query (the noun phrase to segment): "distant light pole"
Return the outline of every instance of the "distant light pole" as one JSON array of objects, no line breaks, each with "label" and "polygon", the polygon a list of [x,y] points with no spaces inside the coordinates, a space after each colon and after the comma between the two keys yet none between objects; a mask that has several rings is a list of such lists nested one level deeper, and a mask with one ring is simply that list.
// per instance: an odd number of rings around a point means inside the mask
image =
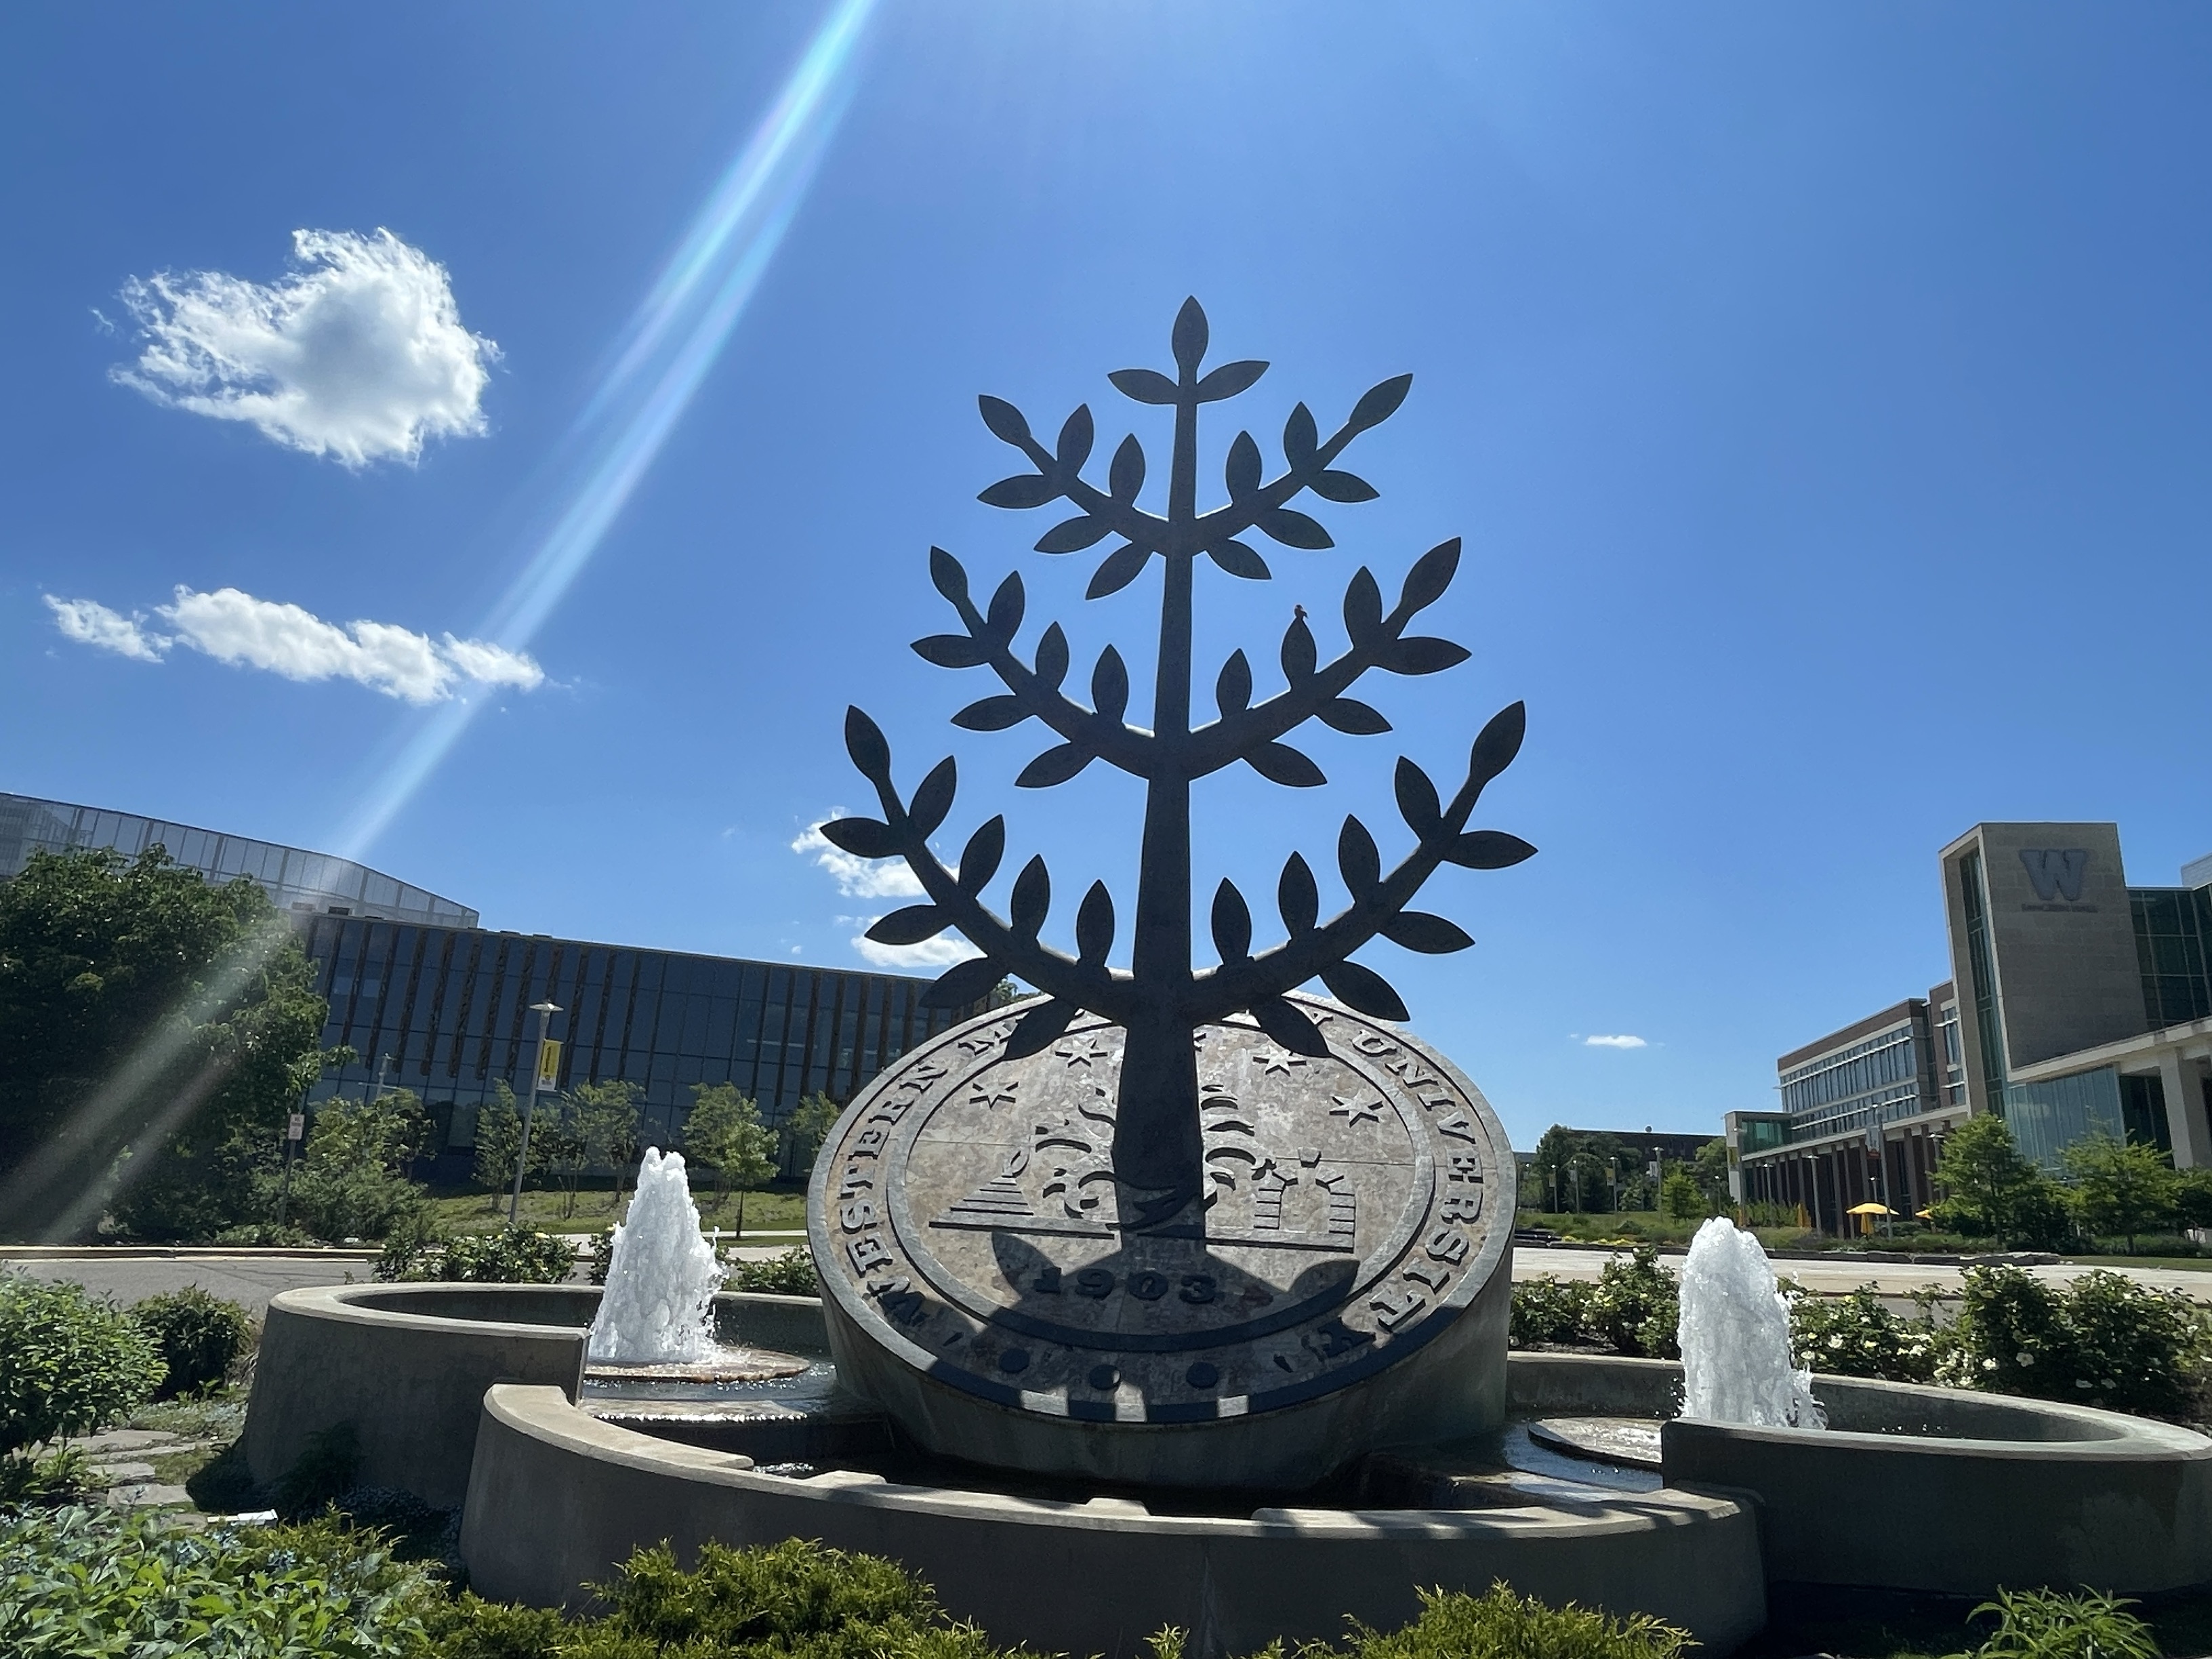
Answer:
[{"label": "distant light pole", "polygon": [[522,1131],[517,1157],[517,1166],[510,1202],[509,1218],[510,1227],[517,1226],[520,1198],[526,1164],[534,1109],[538,1096],[548,1017],[563,1011],[549,1000],[530,1006],[538,1017],[537,1036],[530,1072],[530,1084],[522,1120]]}]

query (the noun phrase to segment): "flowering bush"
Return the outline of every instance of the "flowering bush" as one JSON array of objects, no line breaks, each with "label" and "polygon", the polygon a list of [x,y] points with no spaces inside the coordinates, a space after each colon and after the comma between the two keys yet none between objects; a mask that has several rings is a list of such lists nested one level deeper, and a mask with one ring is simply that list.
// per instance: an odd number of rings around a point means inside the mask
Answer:
[{"label": "flowering bush", "polygon": [[1541,1344],[1571,1344],[1585,1341],[1591,1286],[1565,1282],[1549,1276],[1515,1285],[1512,1290],[1510,1346],[1524,1349]]},{"label": "flowering bush", "polygon": [[1942,1339],[1930,1317],[1906,1318],[1883,1305],[1869,1285],[1841,1297],[1819,1297],[1799,1292],[1790,1295],[1792,1362],[1796,1366],[1832,1375],[1916,1382],[1931,1382],[1936,1373]]},{"label": "flowering bush", "polygon": [[1589,1293],[1586,1328],[1594,1338],[1611,1345],[1618,1353],[1632,1357],[1679,1358],[1677,1332],[1679,1319],[1679,1283],[1674,1273],[1658,1265],[1656,1247],[1638,1245],[1629,1260],[1610,1259],[1601,1270],[1600,1281]]}]

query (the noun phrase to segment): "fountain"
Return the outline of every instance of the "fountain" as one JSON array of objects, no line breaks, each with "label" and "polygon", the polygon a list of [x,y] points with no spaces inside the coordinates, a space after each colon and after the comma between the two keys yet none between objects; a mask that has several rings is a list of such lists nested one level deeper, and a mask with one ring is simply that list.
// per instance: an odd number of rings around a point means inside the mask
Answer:
[{"label": "fountain", "polygon": [[1680,1279],[1678,1340],[1683,1359],[1685,1418],[1759,1426],[1825,1427],[1826,1414],[1811,1394],[1811,1371],[1791,1367],[1789,1308],[1758,1237],[1723,1217],[1705,1221],[1694,1237]]},{"label": "fountain", "polygon": [[613,1231],[611,1260],[599,1309],[591,1326],[589,1356],[593,1364],[666,1366],[704,1364],[714,1356],[713,1298],[724,1276],[713,1249],[702,1237],[681,1154],[649,1148],[644,1153],[626,1219]]},{"label": "fountain", "polygon": [[[1044,941],[1054,884],[1042,857],[1020,867],[1000,917],[983,899],[1008,850],[1006,820],[986,817],[950,866],[934,850],[957,793],[951,758],[902,788],[884,732],[851,708],[845,739],[883,814],[825,823],[822,835],[859,859],[904,858],[923,897],[870,928],[879,944],[913,946],[957,927],[982,952],[946,972],[923,1000],[979,1012],[888,1065],[845,1109],[814,1164],[806,1212],[821,1298],[717,1294],[678,1158],[649,1155],[605,1287],[349,1285],[284,1292],[271,1304],[246,1426],[248,1467],[273,1481],[340,1422],[357,1430],[363,1480],[464,1504],[458,1551],[482,1594],[544,1605],[580,1602],[640,1545],[805,1539],[899,1558],[1000,1643],[1133,1656],[1163,1625],[1183,1627],[1199,1659],[1407,1620],[1429,1587],[1519,1592],[1668,1620],[1723,1655],[1762,1627],[1769,1580],[1988,1594],[2001,1584],[2083,1583],[2130,1595],[2212,1582],[2212,1440],[2100,1411],[1824,1376],[1828,1430],[1786,1350],[1786,1316],[1758,1243],[1720,1222],[1701,1232],[1683,1288],[1686,1368],[1664,1361],[1505,1352],[1517,1170],[1501,1126],[1474,1083],[1404,1029],[1408,1012],[1379,973],[1349,958],[1375,939],[1431,954],[1474,943],[1454,922],[1407,907],[1440,866],[1501,869],[1534,849],[1470,819],[1523,736],[1517,703],[1486,725],[1449,795],[1408,757],[1396,765],[1397,865],[1357,817],[1344,819],[1334,863],[1349,904],[1326,919],[1313,867],[1292,854],[1274,893],[1286,939],[1259,949],[1246,897],[1224,880],[1206,908],[1218,964],[1193,961],[1192,786],[1234,763],[1293,787],[1326,781],[1285,738],[1314,719],[1352,736],[1390,728],[1347,690],[1369,671],[1425,676],[1464,659],[1461,647],[1408,631],[1458,570],[1455,540],[1414,559],[1393,605],[1364,568],[1344,594],[1345,651],[1325,662],[1300,606],[1280,642],[1284,690],[1260,698],[1241,650],[1218,673],[1218,719],[1192,723],[1194,584],[1270,575],[1246,535],[1316,552],[1333,543],[1291,501],[1362,501],[1376,492],[1336,463],[1404,398],[1409,376],[1372,387],[1326,438],[1302,403],[1283,429],[1284,473],[1269,481],[1249,433],[1226,447],[1226,504],[1197,510],[1198,415],[1254,384],[1265,363],[1204,365],[1207,322],[1194,301],[1174,324],[1174,372],[1121,370],[1114,386],[1173,416],[1164,515],[1144,508],[1147,458],[1133,435],[1116,448],[1102,488],[1085,478],[1095,429],[1085,406],[1045,445],[1010,404],[983,398],[983,421],[1031,467],[982,493],[999,507],[1073,507],[1036,544],[1050,554],[1111,544],[1088,589],[1103,599],[1163,565],[1153,706],[1131,723],[1129,668],[1112,647],[1097,659],[1086,704],[1066,694],[1070,643],[1056,623],[1018,654],[1026,599],[1017,574],[979,604],[959,561],[933,550],[930,573],[959,626],[915,647],[944,668],[989,668],[1004,685],[955,717],[975,732],[1042,721],[1055,736],[1017,781],[1042,788],[1103,763],[1145,781],[1145,828],[1126,969],[1113,968],[1118,909],[1103,881],[1074,907],[1072,957]],[[1608,1417],[1659,1437],[1654,1468],[1536,1445],[1535,1422]],[[738,1385],[698,1358],[710,1334],[781,1352],[801,1374]],[[989,1007],[1010,975],[1042,994]]]}]

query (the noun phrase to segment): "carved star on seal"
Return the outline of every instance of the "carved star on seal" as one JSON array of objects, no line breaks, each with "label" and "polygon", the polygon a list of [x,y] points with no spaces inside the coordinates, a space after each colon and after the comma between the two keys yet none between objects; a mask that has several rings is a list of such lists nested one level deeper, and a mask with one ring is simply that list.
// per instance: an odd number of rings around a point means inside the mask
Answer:
[{"label": "carved star on seal", "polygon": [[1347,1127],[1366,1121],[1378,1121],[1384,1105],[1381,1101],[1361,1101],[1357,1096],[1350,1097],[1340,1095],[1332,1095],[1334,1103],[1330,1109],[1330,1115],[1343,1117],[1346,1120]]},{"label": "carved star on seal", "polygon": [[1002,1082],[983,1081],[976,1083],[969,1095],[968,1104],[990,1109],[1016,1104],[1018,1079]]},{"label": "carved star on seal", "polygon": [[1305,1057],[1291,1054],[1285,1050],[1278,1048],[1267,1051],[1257,1057],[1264,1075],[1285,1075],[1292,1066],[1305,1066],[1308,1062]]},{"label": "carved star on seal", "polygon": [[1112,1051],[1107,1045],[1092,1037],[1082,1037],[1060,1043],[1054,1048],[1054,1054],[1066,1061],[1070,1070],[1095,1066],[1110,1058]]}]

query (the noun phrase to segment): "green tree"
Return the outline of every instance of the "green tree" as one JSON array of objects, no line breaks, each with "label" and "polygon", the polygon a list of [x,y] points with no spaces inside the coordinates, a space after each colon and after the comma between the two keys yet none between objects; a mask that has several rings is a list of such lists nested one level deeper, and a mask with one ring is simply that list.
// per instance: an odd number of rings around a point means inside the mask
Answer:
[{"label": "green tree", "polygon": [[740,1193],[736,1233],[743,1235],[744,1193],[766,1186],[776,1173],[774,1159],[775,1136],[761,1121],[757,1103],[739,1092],[732,1083],[692,1085],[696,1104],[684,1126],[684,1143],[693,1156],[710,1164],[716,1172],[718,1199],[724,1199],[733,1186]]},{"label": "green tree", "polygon": [[802,1176],[810,1170],[815,1158],[842,1109],[825,1093],[818,1091],[805,1096],[787,1119],[781,1131],[785,1170]]},{"label": "green tree", "polygon": [[412,1091],[395,1087],[374,1098],[327,1100],[316,1110],[291,1188],[290,1212],[301,1226],[318,1237],[335,1242],[351,1237],[381,1239],[399,1222],[424,1207],[423,1189],[406,1177],[405,1169],[420,1155],[429,1135],[430,1123]]},{"label": "green tree", "polygon": [[1728,1210],[1733,1203],[1729,1183],[1730,1170],[1726,1139],[1717,1137],[1700,1146],[1689,1169],[1705,1196],[1708,1214],[1719,1214]]},{"label": "green tree", "polygon": [[504,1196],[512,1189],[520,1151],[521,1119],[514,1092],[504,1079],[495,1079],[493,1097],[480,1105],[477,1121],[472,1178],[489,1190],[488,1209],[496,1212]]},{"label": "green tree", "polygon": [[577,1129],[585,1140],[587,1161],[610,1164],[616,1178],[610,1208],[618,1205],[628,1169],[636,1163],[641,1152],[641,1133],[637,1101],[642,1091],[640,1085],[623,1079],[579,1085],[571,1091]]},{"label": "green tree", "polygon": [[540,1095],[531,1131],[530,1171],[552,1177],[563,1189],[562,1218],[572,1218],[576,1208],[578,1183],[590,1159],[590,1147],[572,1103],[558,1097]]},{"label": "green tree", "polygon": [[325,1063],[319,1044],[327,1006],[312,992],[313,973],[289,925],[250,879],[212,885],[154,847],[129,862],[107,851],[36,852],[19,875],[0,884],[0,1218],[18,1237],[53,1239],[88,1237],[108,1209],[125,1230],[147,1238],[207,1237],[253,1218],[258,1180],[287,1115]]},{"label": "green tree", "polygon": [[2065,1236],[2068,1220],[2063,1192],[2053,1181],[2019,1152],[2007,1124],[1995,1115],[1973,1115],[1951,1133],[1944,1143],[1934,1177],[1946,1194],[1932,1211],[1938,1225],[1972,1236],[1992,1236],[2007,1243],[2056,1243]]},{"label": "green tree", "polygon": [[1661,1183],[1661,1208],[1668,1217],[1679,1220],[1702,1218],[1710,1213],[1708,1195],[1688,1168],[1678,1162],[1664,1165]]},{"label": "green tree", "polygon": [[2120,1141],[2106,1134],[2096,1134],[2067,1149],[2063,1158],[2072,1183],[2068,1202],[2082,1230],[2092,1236],[2123,1236],[2131,1255],[2139,1234],[2170,1230],[2175,1223],[2180,1185],[2166,1154],[2146,1144]]},{"label": "green tree", "polygon": [[2177,1224],[2185,1228],[2212,1228],[2212,1169],[2198,1167],[2176,1171],[2175,1202]]}]

